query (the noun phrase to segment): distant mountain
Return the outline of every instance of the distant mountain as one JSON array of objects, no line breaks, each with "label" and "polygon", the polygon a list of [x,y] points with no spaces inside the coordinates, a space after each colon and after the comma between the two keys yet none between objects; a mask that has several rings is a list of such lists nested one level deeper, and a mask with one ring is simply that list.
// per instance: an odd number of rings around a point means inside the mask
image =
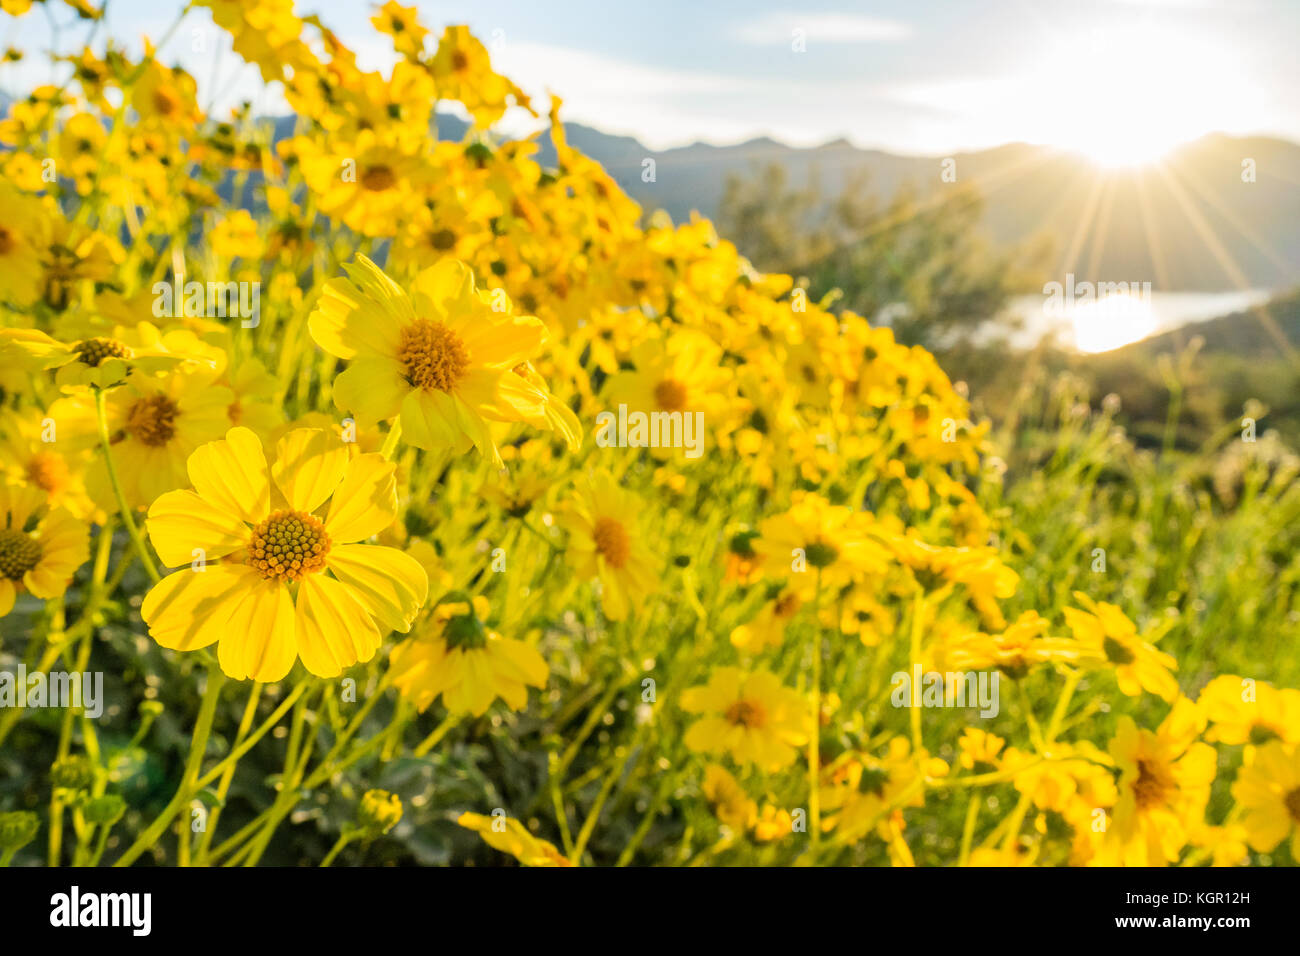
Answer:
[{"label": "distant mountain", "polygon": [[[914,157],[858,148],[841,139],[813,148],[794,148],[765,137],[726,147],[701,143],[660,151],[649,149],[633,137],[608,134],[581,124],[564,124],[569,143],[600,163],[646,211],[662,208],[680,223],[694,211],[715,218],[730,175],[751,175],[769,163],[783,164],[793,187],[816,181],[824,195],[833,196],[864,174],[868,190],[885,200],[906,185],[923,201],[942,203],[941,163],[953,158],[958,182],[974,182],[985,199],[983,227],[995,244],[1014,245],[1045,235],[1055,251],[1051,274],[1074,273],[1078,281],[1151,282],[1153,289],[1169,291],[1220,291],[1244,288],[1286,289],[1300,282],[1300,145],[1266,137],[1235,138],[1213,133],[1177,150],[1159,166],[1102,171],[1080,156],[1022,142],[949,157]],[[436,122],[439,138],[457,140],[465,136],[466,122],[440,113]],[[539,162],[553,166],[556,156],[548,136],[539,137]],[[293,117],[274,117],[276,139],[291,134]],[[1253,160],[1255,182],[1243,182],[1243,160]],[[645,159],[655,160],[654,182],[642,180]],[[0,93],[0,112],[7,112],[10,98]]]},{"label": "distant mountain", "polygon": [[[1149,282],[1156,291],[1224,291],[1243,287],[1277,289],[1300,283],[1300,146],[1283,140],[1209,135],[1174,151],[1161,166],[1102,171],[1083,157],[1041,146],[1014,144],[953,156],[958,182],[974,182],[985,199],[984,228],[995,243],[1016,244],[1044,234],[1055,248],[1054,273],[1073,272],[1079,280]],[[647,208],[662,208],[680,222],[694,209],[711,218],[717,213],[729,175],[749,175],[770,162],[785,166],[790,184],[802,186],[814,177],[824,194],[834,195],[865,172],[868,189],[886,199],[907,184],[921,200],[942,201],[937,191],[950,187],[941,180],[942,157],[910,157],[857,148],[841,139],[815,148],[795,148],[764,138],[724,147],[700,144],[662,151],[649,150],[630,137],[609,136],[577,124],[566,124],[570,142],[603,165],[625,190]],[[642,182],[644,159],[655,159],[655,182]],[[1241,181],[1245,159],[1253,159],[1255,182]]]}]

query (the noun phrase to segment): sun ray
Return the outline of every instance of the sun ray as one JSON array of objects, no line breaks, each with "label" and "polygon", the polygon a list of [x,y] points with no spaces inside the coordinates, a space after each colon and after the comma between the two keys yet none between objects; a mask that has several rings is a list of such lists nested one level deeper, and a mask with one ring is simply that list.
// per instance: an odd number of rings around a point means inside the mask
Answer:
[{"label": "sun ray", "polygon": [[[1167,165],[1159,163],[1156,168],[1195,231],[1231,282],[1241,291],[1250,291],[1251,285],[1231,254],[1215,234],[1212,228]],[[1295,358],[1296,350],[1278,325],[1265,304],[1257,304],[1250,308],[1287,358]]]}]

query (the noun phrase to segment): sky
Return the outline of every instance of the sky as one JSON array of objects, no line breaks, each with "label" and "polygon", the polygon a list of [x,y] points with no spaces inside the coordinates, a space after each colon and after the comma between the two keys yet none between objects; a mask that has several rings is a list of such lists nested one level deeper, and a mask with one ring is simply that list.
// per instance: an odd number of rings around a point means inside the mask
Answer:
[{"label": "sky", "polygon": [[[1143,159],[1211,131],[1300,139],[1300,68],[1294,45],[1300,33],[1300,0],[879,0],[856,3],[815,0],[600,2],[592,0],[475,0],[466,3],[414,0],[427,27],[466,22],[490,49],[495,67],[544,103],[547,89],[565,98],[564,119],[635,137],[656,150],[702,141],[723,145],[763,136],[806,147],[837,139],[898,153],[940,156],[1019,140],[1090,151],[1103,160]],[[185,66],[198,80],[201,102],[220,111],[248,98],[263,112],[283,112],[283,99],[231,53],[205,12],[192,12],[163,50],[163,60]],[[386,69],[394,61],[390,45],[367,24],[373,4],[358,0],[298,1],[299,15],[318,11],[370,69]],[[111,0],[104,35],[111,35],[136,50],[141,36],[161,37],[182,5],[164,0]],[[0,14],[0,43],[31,51],[49,46],[51,27],[39,12],[17,21]],[[17,93],[50,79],[50,65],[30,55],[23,63],[0,66],[0,89]],[[61,48],[79,48],[89,28],[56,7]]]}]

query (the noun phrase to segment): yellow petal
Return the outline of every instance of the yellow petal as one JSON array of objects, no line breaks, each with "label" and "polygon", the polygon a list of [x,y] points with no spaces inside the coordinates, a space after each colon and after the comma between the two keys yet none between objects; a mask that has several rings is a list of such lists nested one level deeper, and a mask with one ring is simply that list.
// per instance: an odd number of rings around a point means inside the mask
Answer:
[{"label": "yellow petal", "polygon": [[246,543],[249,536],[249,529],[234,512],[216,507],[193,491],[181,490],[166,493],[159,497],[149,509],[146,526],[150,539],[166,567],[177,567],[190,564],[197,556],[193,552],[197,549],[203,552],[200,556],[205,560],[212,560],[229,554]]},{"label": "yellow petal", "polygon": [[252,679],[263,682],[276,682],[287,676],[297,658],[294,606],[287,587],[274,579],[261,579],[243,589],[218,646],[218,659],[223,672],[234,680]]},{"label": "yellow petal", "polygon": [[309,672],[320,677],[336,677],[357,662],[370,660],[381,643],[381,637],[369,614],[344,584],[324,575],[314,574],[305,577],[300,584],[296,607],[298,652]]},{"label": "yellow petal", "polygon": [[394,548],[370,545],[346,544],[331,549],[326,565],[342,582],[350,587],[366,608],[388,628],[403,632],[408,631],[416,614],[427,598],[428,583],[426,572],[414,558]]},{"label": "yellow petal", "polygon": [[213,505],[252,524],[265,520],[269,512],[270,497],[267,464],[260,439],[249,428],[237,427],[229,430],[225,439],[200,445],[190,456],[187,463],[188,475],[197,493]]},{"label": "yellow petal", "polygon": [[402,378],[402,366],[395,360],[382,357],[359,357],[333,380],[332,395],[334,403],[340,410],[350,413],[362,424],[371,424],[392,419],[399,413],[403,399],[413,387]]},{"label": "yellow petal", "polygon": [[410,445],[427,450],[443,450],[464,451],[471,442],[462,434],[457,426],[456,402],[449,394],[436,390],[412,390],[404,399],[401,409],[401,422],[404,438]]},{"label": "yellow petal", "polygon": [[184,651],[205,647],[222,638],[241,589],[251,587],[261,579],[256,572],[242,565],[223,564],[207,566],[201,573],[187,568],[168,575],[147,594],[141,608],[141,615],[149,628],[150,635],[163,647]]},{"label": "yellow petal", "polygon": [[294,510],[312,512],[323,503],[341,482],[348,463],[347,448],[338,437],[323,429],[300,428],[290,431],[277,443],[275,464],[271,472],[277,485]]},{"label": "yellow petal", "polygon": [[373,536],[392,524],[397,515],[398,505],[395,476],[396,465],[377,454],[366,454],[355,457],[348,465],[343,480],[332,498],[325,525],[335,544],[356,542]]}]

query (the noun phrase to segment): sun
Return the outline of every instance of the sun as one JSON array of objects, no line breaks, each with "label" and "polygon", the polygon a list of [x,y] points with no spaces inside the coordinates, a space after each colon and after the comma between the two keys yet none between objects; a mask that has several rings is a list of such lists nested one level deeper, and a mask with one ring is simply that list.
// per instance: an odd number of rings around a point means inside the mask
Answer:
[{"label": "sun", "polygon": [[1136,25],[1097,30],[1054,46],[1033,70],[1036,140],[1084,155],[1100,167],[1111,169],[1157,163],[1177,147],[1210,131],[1217,117],[1230,107],[1231,92],[1214,86],[1218,71],[1206,70],[1205,63],[1216,62],[1214,52],[1203,48],[1198,38]]}]

